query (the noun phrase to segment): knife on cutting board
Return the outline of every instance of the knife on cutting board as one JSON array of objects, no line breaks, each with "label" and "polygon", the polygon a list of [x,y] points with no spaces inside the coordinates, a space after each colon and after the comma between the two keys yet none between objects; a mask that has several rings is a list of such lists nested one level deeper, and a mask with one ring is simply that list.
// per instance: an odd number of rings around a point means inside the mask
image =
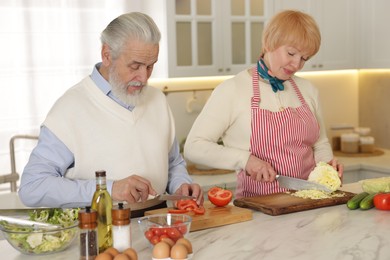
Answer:
[{"label": "knife on cutting board", "polygon": [[276,179],[281,187],[293,190],[318,190],[330,193],[331,192],[333,191],[324,185],[317,183],[304,180],[296,178],[279,175],[276,175]]}]

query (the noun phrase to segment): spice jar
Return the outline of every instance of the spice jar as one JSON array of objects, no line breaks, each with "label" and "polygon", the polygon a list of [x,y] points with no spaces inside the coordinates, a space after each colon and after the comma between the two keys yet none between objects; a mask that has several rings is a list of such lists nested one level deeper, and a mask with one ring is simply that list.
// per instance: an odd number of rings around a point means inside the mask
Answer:
[{"label": "spice jar", "polygon": [[131,247],[131,237],[130,214],[130,207],[124,207],[123,203],[118,203],[118,205],[112,209],[112,227],[113,243],[113,247],[117,249],[118,251],[122,252],[127,248]]},{"label": "spice jar", "polygon": [[360,152],[363,153],[373,153],[375,149],[374,142],[375,144],[375,140],[374,137],[370,136],[363,136],[361,137],[360,138]]},{"label": "spice jar", "polygon": [[91,209],[91,207],[86,207],[85,210],[80,210],[78,214],[79,225],[80,233],[80,260],[91,260],[95,259],[98,254],[97,231],[97,212]]},{"label": "spice jar", "polygon": [[342,134],[341,137],[341,152],[348,153],[358,153],[359,151],[359,135],[355,133],[349,133],[347,134]]}]

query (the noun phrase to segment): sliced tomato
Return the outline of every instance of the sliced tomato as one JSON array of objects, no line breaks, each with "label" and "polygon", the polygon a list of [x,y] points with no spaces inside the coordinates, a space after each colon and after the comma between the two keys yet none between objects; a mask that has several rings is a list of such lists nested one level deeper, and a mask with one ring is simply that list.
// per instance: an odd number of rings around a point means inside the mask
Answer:
[{"label": "sliced tomato", "polygon": [[390,210],[390,193],[379,193],[375,195],[373,199],[374,205],[377,209],[384,210]]},{"label": "sliced tomato", "polygon": [[204,208],[197,205],[196,201],[195,201],[191,199],[186,199],[188,200],[181,200],[177,201],[176,205],[176,209],[168,209],[168,212],[171,213],[177,213],[177,214],[194,212],[196,214],[203,214],[205,213],[205,209]]},{"label": "sliced tomato", "polygon": [[187,199],[189,200],[179,200],[177,203],[177,208],[180,209],[193,209],[197,207],[198,207],[195,201],[191,199]]},{"label": "sliced tomato", "polygon": [[168,212],[172,214],[183,214],[188,212],[187,210],[183,209],[169,209]]},{"label": "sliced tomato", "polygon": [[212,204],[213,203],[216,206],[220,207],[225,206],[232,200],[233,195],[231,191],[229,190],[218,187],[213,187],[209,189],[208,194],[208,198]]},{"label": "sliced tomato", "polygon": [[202,206],[201,206],[197,207],[197,208],[193,210],[195,214],[200,215],[206,214],[205,213],[205,208]]}]

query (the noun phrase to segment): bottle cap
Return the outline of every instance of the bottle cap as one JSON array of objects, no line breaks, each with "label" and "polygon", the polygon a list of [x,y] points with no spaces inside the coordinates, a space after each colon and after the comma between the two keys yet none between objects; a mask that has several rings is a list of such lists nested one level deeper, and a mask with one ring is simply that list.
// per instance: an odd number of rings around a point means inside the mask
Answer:
[{"label": "bottle cap", "polygon": [[80,210],[78,214],[79,226],[79,228],[84,229],[95,229],[97,225],[97,213],[96,211],[91,209],[92,208],[88,206],[84,209],[86,210]]},{"label": "bottle cap", "polygon": [[100,171],[96,171],[95,174],[96,177],[105,177],[106,175],[106,171],[104,170],[98,170]]},{"label": "bottle cap", "polygon": [[112,224],[115,225],[128,225],[130,222],[130,207],[124,207],[123,203],[118,203],[118,205],[112,208]]}]

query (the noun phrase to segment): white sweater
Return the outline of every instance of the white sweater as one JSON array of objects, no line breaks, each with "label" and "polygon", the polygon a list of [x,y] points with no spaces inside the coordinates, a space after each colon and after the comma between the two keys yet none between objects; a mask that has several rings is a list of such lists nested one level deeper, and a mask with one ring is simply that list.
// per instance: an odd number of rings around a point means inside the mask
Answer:
[{"label": "white sweater", "polygon": [[[252,78],[251,70],[246,70],[241,72],[234,77],[223,82],[214,90],[205,106],[195,121],[186,140],[184,152],[184,156],[189,160],[195,163],[215,168],[235,170],[239,171],[245,167],[250,154],[249,150],[250,146],[251,124],[251,99],[253,95]],[[318,95],[318,91],[308,80],[294,76],[293,78],[311,110],[316,117],[320,127],[320,137],[313,148],[316,162],[321,161],[329,162],[333,157],[333,154],[326,133],[322,117]],[[282,107],[294,107],[302,106],[291,84],[287,80],[284,84],[285,90],[274,93],[270,85],[259,80],[260,96],[260,108],[276,112]],[[215,144],[221,136],[225,146]]]},{"label": "white sweater", "polygon": [[142,89],[148,97],[146,104],[138,105],[132,112],[120,106],[108,97],[98,88],[94,84],[90,77],[87,77],[78,84],[70,89],[58,100],[49,113],[44,123],[68,148],[75,156],[75,166],[66,172],[66,177],[77,179],[89,179],[94,178],[96,170],[106,170],[108,179],[121,179],[135,173],[149,179],[158,193],[163,193],[167,187],[168,177],[168,155],[173,143],[175,134],[174,129],[174,121],[165,97],[160,90],[150,87]]}]

